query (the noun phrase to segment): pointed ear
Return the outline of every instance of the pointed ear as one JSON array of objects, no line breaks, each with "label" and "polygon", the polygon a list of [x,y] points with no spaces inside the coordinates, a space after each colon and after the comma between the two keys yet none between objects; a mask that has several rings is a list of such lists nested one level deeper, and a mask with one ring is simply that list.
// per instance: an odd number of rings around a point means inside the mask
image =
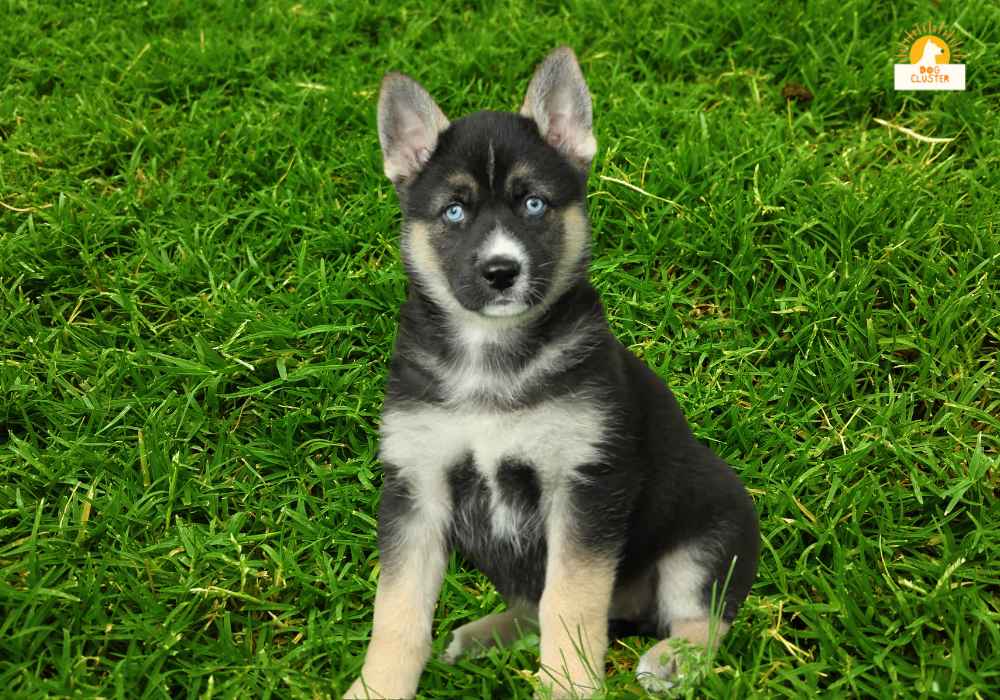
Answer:
[{"label": "pointed ear", "polygon": [[551,52],[536,70],[521,109],[521,114],[535,121],[543,138],[550,144],[559,150],[584,171],[588,170],[597,148],[597,144],[592,132],[592,109],[590,96],[575,55],[569,47],[563,46]]},{"label": "pointed ear", "polygon": [[385,175],[397,186],[410,179],[422,169],[436,148],[439,134],[449,126],[448,120],[425,89],[412,79],[400,73],[389,73],[383,78],[378,105],[378,130],[383,156]]}]

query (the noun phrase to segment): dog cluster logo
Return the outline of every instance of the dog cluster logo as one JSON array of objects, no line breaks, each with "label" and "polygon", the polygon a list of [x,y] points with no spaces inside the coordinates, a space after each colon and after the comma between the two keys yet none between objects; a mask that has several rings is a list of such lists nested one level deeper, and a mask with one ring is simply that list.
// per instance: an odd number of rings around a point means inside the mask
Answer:
[{"label": "dog cluster logo", "polygon": [[928,23],[909,31],[901,43],[899,54],[899,62],[894,67],[894,81],[896,90],[937,90],[960,91],[965,90],[965,64],[950,62],[958,57],[958,43],[954,35],[942,26],[935,27]]}]

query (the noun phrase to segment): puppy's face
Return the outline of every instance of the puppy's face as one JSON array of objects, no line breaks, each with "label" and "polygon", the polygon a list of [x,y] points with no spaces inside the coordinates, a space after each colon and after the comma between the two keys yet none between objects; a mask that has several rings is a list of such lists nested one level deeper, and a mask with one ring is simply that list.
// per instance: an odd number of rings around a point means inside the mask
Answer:
[{"label": "puppy's face", "polygon": [[482,112],[460,120],[441,133],[434,153],[405,194],[406,235],[405,248],[411,271],[421,280],[434,276],[461,307],[488,316],[515,316],[547,298],[561,255],[579,258],[586,227],[583,217],[585,182],[582,174],[539,135],[535,122],[521,115]]},{"label": "puppy's face", "polygon": [[518,317],[555,300],[586,268],[590,238],[585,209],[586,175],[596,147],[591,131],[590,98],[574,56],[568,49],[558,49],[538,68],[520,113],[479,112],[450,124],[425,91],[414,80],[392,73],[384,80],[379,108],[379,129],[387,174],[395,185],[404,211],[403,259],[412,280],[438,305],[450,312],[470,312],[485,317]]}]

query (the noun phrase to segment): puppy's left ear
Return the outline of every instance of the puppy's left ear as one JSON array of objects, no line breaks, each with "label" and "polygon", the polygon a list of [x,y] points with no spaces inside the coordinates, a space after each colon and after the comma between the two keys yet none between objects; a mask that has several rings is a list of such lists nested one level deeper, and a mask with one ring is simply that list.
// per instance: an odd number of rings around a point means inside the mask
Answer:
[{"label": "puppy's left ear", "polygon": [[598,147],[592,131],[592,108],[590,95],[575,55],[571,48],[564,46],[552,51],[537,68],[520,111],[521,115],[534,119],[543,138],[567,157],[583,171],[587,172]]},{"label": "puppy's left ear", "polygon": [[422,170],[437,146],[439,134],[449,127],[449,121],[426,90],[412,78],[400,73],[388,73],[383,80],[378,103],[378,132],[382,150],[385,175],[398,187],[411,179]]}]

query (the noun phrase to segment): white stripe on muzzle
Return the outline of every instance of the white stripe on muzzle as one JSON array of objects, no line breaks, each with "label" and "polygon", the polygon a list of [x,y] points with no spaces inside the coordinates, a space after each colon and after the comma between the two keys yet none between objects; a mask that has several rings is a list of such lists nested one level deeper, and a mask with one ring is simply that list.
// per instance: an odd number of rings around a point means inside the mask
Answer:
[{"label": "white stripe on muzzle", "polygon": [[496,257],[506,258],[517,261],[520,266],[520,272],[513,286],[497,294],[497,299],[501,301],[487,303],[481,310],[487,316],[510,316],[523,312],[528,306],[525,298],[529,289],[530,271],[530,259],[524,246],[501,226],[496,226],[479,251],[479,260],[484,262]]}]

